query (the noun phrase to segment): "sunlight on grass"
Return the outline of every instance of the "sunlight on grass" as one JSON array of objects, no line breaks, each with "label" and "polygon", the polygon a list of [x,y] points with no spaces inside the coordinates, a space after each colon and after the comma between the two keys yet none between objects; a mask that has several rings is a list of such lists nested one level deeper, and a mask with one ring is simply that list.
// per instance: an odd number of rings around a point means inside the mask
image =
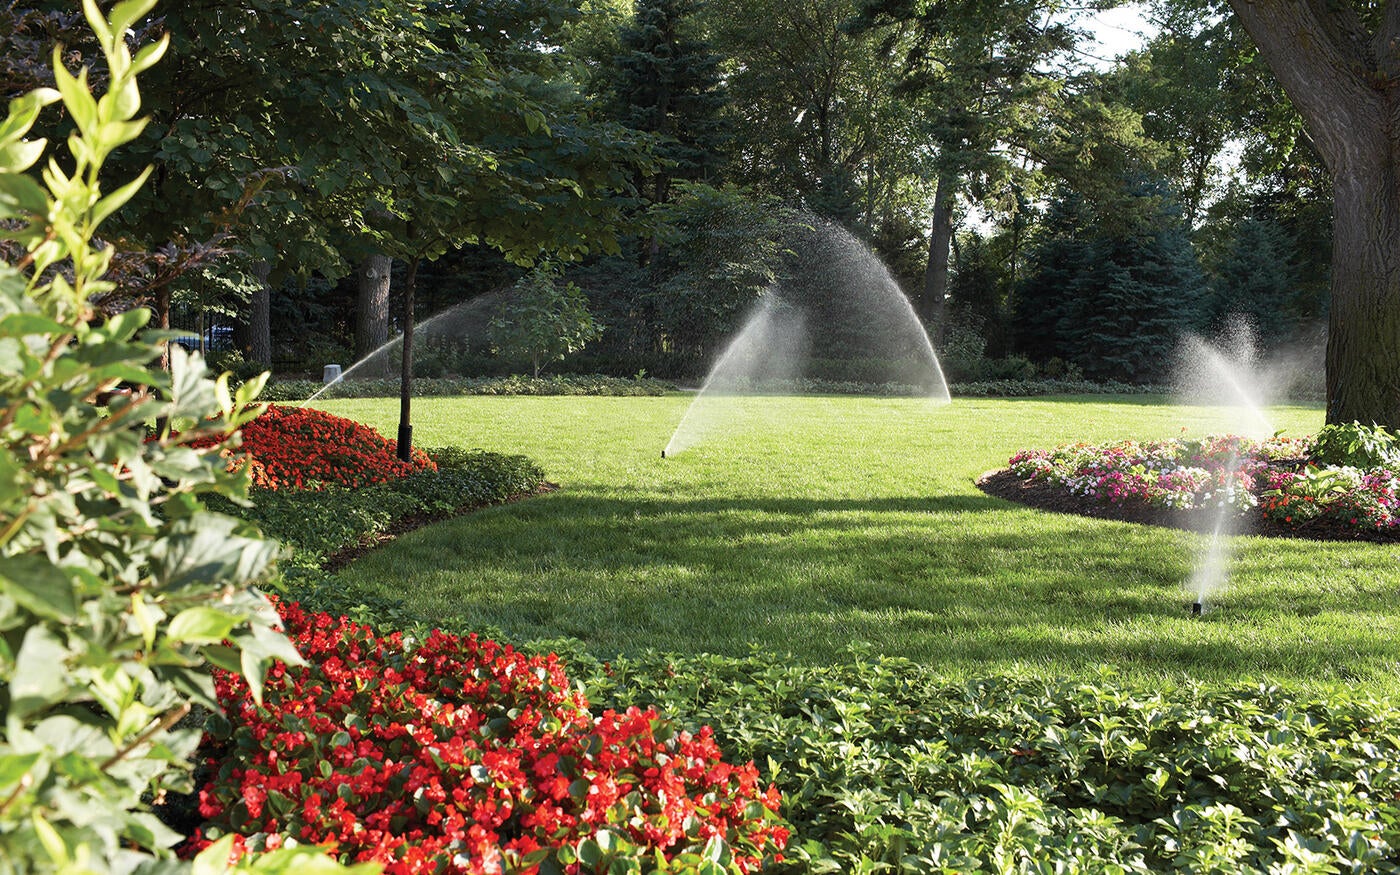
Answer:
[{"label": "sunlight on grass", "polygon": [[[572,635],[600,653],[645,649],[741,654],[755,648],[801,661],[843,659],[853,641],[929,663],[955,676],[1004,672],[1096,675],[1102,665],[1143,680],[1283,681],[1313,686],[1360,681],[1379,691],[1400,691],[1400,607],[1391,546],[1240,538],[1230,584],[1204,620],[1188,620],[1186,582],[1203,539],[1195,534],[1035,511],[984,496],[973,481],[1020,449],[1070,442],[1195,435],[1224,430],[1220,410],[1175,407],[1153,397],[961,401],[940,409],[918,400],[820,397],[737,399],[725,432],[673,459],[659,456],[689,397],[654,398],[432,398],[415,401],[415,435],[420,446],[452,444],[531,455],[562,488],[556,493],[421,529],[359,561],[338,578],[349,588],[402,599],[416,615],[436,622],[496,628],[514,640]],[[393,434],[398,406],[387,400],[346,400],[324,406]],[[1275,423],[1289,434],[1306,434],[1322,424],[1319,409],[1292,407],[1273,410]]]}]

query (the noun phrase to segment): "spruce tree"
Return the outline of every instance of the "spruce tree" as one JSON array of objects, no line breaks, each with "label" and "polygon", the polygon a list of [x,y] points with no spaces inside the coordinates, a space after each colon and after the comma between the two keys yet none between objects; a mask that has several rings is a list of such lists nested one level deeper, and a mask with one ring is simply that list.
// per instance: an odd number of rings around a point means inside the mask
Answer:
[{"label": "spruce tree", "polygon": [[1163,184],[1130,185],[1126,201],[1114,203],[1113,214],[1071,205],[1058,209],[1059,219],[1034,253],[1030,275],[1021,290],[1017,313],[1031,318],[1019,327],[1020,350],[1033,359],[1063,358],[1078,365],[1089,378],[1149,382],[1166,377],[1180,335],[1198,328],[1205,281],[1176,205],[1167,196]]},{"label": "spruce tree", "polygon": [[1236,224],[1233,239],[1213,278],[1204,314],[1207,330],[1222,331],[1233,318],[1243,318],[1250,323],[1259,341],[1267,347],[1286,340],[1296,321],[1290,305],[1298,287],[1296,266],[1289,259],[1290,248],[1286,233],[1272,220],[1248,218]]},{"label": "spruce tree", "polygon": [[616,98],[618,119],[630,128],[658,135],[660,142],[654,151],[664,166],[648,179],[638,181],[645,197],[655,203],[668,203],[673,180],[713,180],[721,159],[721,148],[727,131],[720,114],[725,102],[719,71],[720,58],[696,32],[695,15],[697,8],[696,0],[637,0],[632,23],[620,33],[621,54],[617,58]]}]

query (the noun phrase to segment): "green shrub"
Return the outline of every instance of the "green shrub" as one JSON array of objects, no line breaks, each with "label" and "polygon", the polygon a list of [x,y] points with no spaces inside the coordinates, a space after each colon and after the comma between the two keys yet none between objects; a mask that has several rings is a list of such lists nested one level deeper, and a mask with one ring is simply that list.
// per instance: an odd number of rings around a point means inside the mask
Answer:
[{"label": "green shrub", "polygon": [[[659,396],[675,389],[671,384],[640,375],[631,379],[601,376],[552,375],[539,378],[521,376],[487,377],[427,378],[414,380],[414,396],[419,397],[483,395],[578,396]],[[280,380],[271,382],[262,395],[274,403],[304,400],[324,390],[324,398],[370,398],[397,397],[401,391],[399,379],[355,379],[351,378],[335,384],[328,389],[323,383],[311,380]]]},{"label": "green shrub", "polygon": [[1318,464],[1365,469],[1385,468],[1400,469],[1400,439],[1382,426],[1361,424],[1355,421],[1348,424],[1332,424],[1324,426],[1313,439],[1310,455],[1311,460]]},{"label": "green shrub", "polygon": [[[247,475],[229,473],[219,445],[196,450],[195,440],[226,438],[256,414],[257,379],[231,394],[225,380],[211,381],[201,359],[171,345],[169,372],[151,367],[162,353],[155,339],[137,336],[151,315],[141,308],[102,320],[88,301],[116,288],[104,278],[113,250],[91,243],[100,223],[134,194],[150,171],[104,195],[98,172],[109,153],[140,135],[138,74],[159,61],[167,43],[144,46],[132,57],[124,35],[154,7],[154,0],[119,2],[105,19],[94,0],[84,0],[84,11],[105,56],[106,94],[93,97],[85,71],[74,77],[54,57],[57,91],[39,90],[14,100],[0,129],[0,222],[27,255],[16,264],[0,265],[0,593],[0,873],[182,871],[170,848],[183,838],[158,821],[147,801],[191,788],[189,761],[201,732],[177,725],[196,702],[216,708],[209,664],[247,675],[252,697],[260,698],[264,668],[274,659],[300,664],[270,605],[248,585],[265,577],[276,547],[244,522],[208,511],[203,496],[240,497],[247,490]],[[42,108],[61,99],[74,129],[68,141],[71,160],[49,162],[42,187],[26,173],[45,152],[44,140],[24,140]],[[342,871],[315,851],[300,850],[261,861],[259,872]],[[222,871],[230,849],[220,845],[194,864],[205,871]],[[123,382],[135,389],[110,401],[105,396]]]}]

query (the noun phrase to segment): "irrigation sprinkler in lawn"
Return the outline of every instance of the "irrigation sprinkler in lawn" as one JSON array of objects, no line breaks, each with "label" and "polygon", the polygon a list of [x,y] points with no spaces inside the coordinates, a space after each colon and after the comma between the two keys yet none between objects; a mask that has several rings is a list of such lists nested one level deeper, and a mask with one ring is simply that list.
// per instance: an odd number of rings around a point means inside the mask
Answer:
[{"label": "irrigation sprinkler in lawn", "polygon": [[720,354],[667,444],[663,457],[671,457],[717,434],[734,433],[733,422],[745,406],[742,397],[802,390],[810,381],[857,382],[889,387],[897,394],[923,395],[936,405],[950,402],[947,385],[932,344],[914,309],[888,269],[868,246],[834,223],[814,218],[795,230],[790,275],[770,286],[752,306],[740,329]]}]

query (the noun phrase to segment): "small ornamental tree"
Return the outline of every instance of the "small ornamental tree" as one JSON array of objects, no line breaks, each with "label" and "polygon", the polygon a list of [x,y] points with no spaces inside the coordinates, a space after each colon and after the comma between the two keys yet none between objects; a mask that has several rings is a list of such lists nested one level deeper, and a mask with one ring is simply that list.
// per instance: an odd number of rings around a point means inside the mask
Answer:
[{"label": "small ornamental tree", "polygon": [[[220,451],[236,443],[235,429],[257,416],[258,379],[231,393],[225,378],[211,380],[201,359],[171,346],[169,373],[153,367],[163,350],[154,338],[138,336],[150,313],[140,308],[101,321],[89,301],[115,288],[103,277],[114,253],[92,243],[99,226],[143,184],[149,171],[107,193],[98,174],[109,153],[141,134],[137,74],[158,62],[164,41],[129,52],[124,35],[149,14],[156,0],[125,0],[104,17],[95,0],[84,0],[83,8],[105,54],[108,88],[102,97],[92,96],[86,69],[73,77],[55,56],[56,89],[38,89],[12,101],[0,128],[0,223],[15,261],[0,260],[0,583],[0,873],[182,871],[170,848],[184,838],[159,822],[147,804],[170,790],[192,790],[189,764],[200,730],[176,727],[195,702],[218,708],[209,664],[243,674],[255,699],[270,661],[301,662],[266,600],[248,587],[268,570],[277,548],[244,523],[206,510],[201,495],[245,496],[248,474],[228,471]],[[25,139],[44,106],[61,100],[74,127],[64,160],[49,159],[39,183],[27,173],[46,152],[46,141]],[[258,862],[258,872],[342,871],[316,849],[298,849]],[[226,872],[230,842],[194,861],[198,873]],[[213,435],[224,439],[203,450],[191,445]]]},{"label": "small ornamental tree", "polygon": [[558,281],[558,268],[545,262],[520,280],[498,309],[490,327],[493,352],[508,358],[529,359],[537,379],[544,364],[562,360],[565,356],[579,351],[602,335],[602,327],[596,323],[588,309],[586,295],[571,282],[561,286]]}]

